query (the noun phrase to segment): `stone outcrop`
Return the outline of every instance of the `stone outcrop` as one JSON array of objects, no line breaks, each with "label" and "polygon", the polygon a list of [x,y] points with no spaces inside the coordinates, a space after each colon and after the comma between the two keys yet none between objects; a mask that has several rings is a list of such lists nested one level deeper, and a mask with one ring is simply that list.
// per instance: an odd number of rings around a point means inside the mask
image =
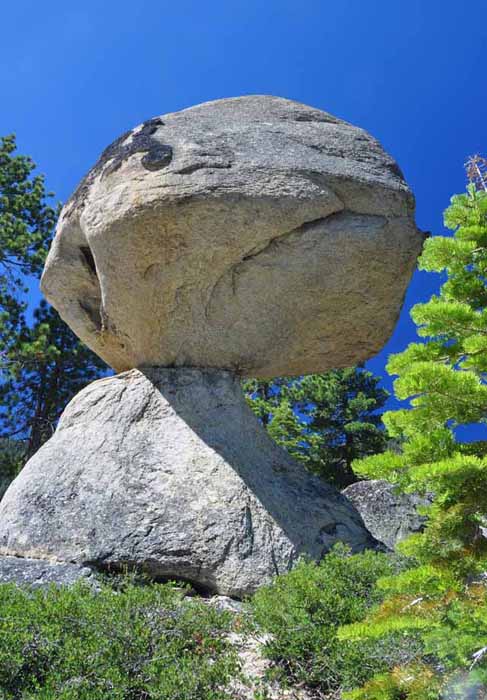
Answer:
[{"label": "stone outcrop", "polygon": [[360,514],[366,526],[373,536],[392,550],[396,544],[410,535],[423,529],[426,518],[418,514],[417,507],[423,505],[428,505],[431,501],[414,494],[406,494],[398,492],[394,485],[384,480],[369,480],[355,483],[347,487],[342,492],[353,504]]},{"label": "stone outcrop", "polygon": [[353,365],[379,352],[394,328],[423,237],[414,224],[414,200],[396,163],[368,133],[331,115],[296,102],[269,96],[251,96],[219,100],[152,119],[121,136],[107,149],[64,207],[42,279],[43,293],[80,338],[117,371],[144,366],[189,366],[223,368],[248,376],[296,375]]},{"label": "stone outcrop", "polygon": [[44,560],[5,556],[0,556],[0,584],[9,584],[13,583],[20,586],[27,586],[31,588],[46,588],[53,584],[60,586],[69,586],[81,580],[92,581],[92,572],[89,568],[67,563],[57,563]]},{"label": "stone outcrop", "polygon": [[0,553],[50,559],[115,571],[136,566],[156,578],[183,578],[207,590],[237,597],[253,592],[258,586],[290,568],[301,553],[318,559],[338,540],[346,541],[357,551],[375,544],[352,505],[336,490],[305,471],[271,440],[246,404],[237,379],[230,372],[190,369],[153,369],[141,371],[135,370],[92,383],[73,399],[64,412],[54,436],[33,457],[9,489],[0,505]]}]

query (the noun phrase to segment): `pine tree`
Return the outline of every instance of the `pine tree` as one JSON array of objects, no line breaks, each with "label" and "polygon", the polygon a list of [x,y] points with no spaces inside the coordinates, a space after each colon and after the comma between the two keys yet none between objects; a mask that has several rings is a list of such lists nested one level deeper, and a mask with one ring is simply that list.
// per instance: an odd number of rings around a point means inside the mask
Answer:
[{"label": "pine tree", "polygon": [[424,532],[412,536],[400,545],[400,550],[411,558],[411,567],[400,575],[384,579],[379,583],[386,596],[384,603],[366,620],[341,630],[342,639],[356,640],[387,637],[391,632],[402,633],[405,645],[413,638],[421,640],[425,653],[415,662],[374,678],[362,688],[348,695],[355,700],[406,698],[418,700],[442,697],[478,697],[487,685],[487,588],[485,578],[487,567],[487,441],[463,442],[456,438],[457,426],[472,424],[484,429],[487,418],[487,193],[470,184],[466,194],[455,196],[445,214],[445,225],[456,232],[453,237],[435,237],[427,241],[420,262],[420,269],[448,274],[439,295],[413,308],[412,316],[425,342],[411,344],[403,353],[391,357],[387,371],[399,377],[394,381],[397,399],[410,401],[410,407],[384,414],[384,421],[391,435],[402,440],[401,454],[389,452],[353,463],[360,476],[389,479],[405,492],[433,493],[433,504],[422,511],[429,517]]},{"label": "pine tree", "polygon": [[31,457],[52,434],[62,411],[71,398],[88,383],[99,377],[106,369],[104,363],[85,346],[79,340],[53,309],[43,300],[34,312],[34,323],[30,326],[25,325],[17,338],[15,349],[15,360],[12,364],[8,375],[0,386],[0,439],[19,437],[24,438],[23,461]]},{"label": "pine tree", "polygon": [[36,166],[30,158],[16,154],[15,136],[0,137],[0,445],[0,481],[12,478],[27,458],[32,455],[50,435],[64,406],[75,393],[102,372],[103,364],[94,354],[82,345],[53,310],[44,301],[33,313],[33,323],[28,321],[28,300],[27,277],[40,275],[47,253],[58,211],[47,203],[51,193],[46,192],[43,175],[33,175]]},{"label": "pine tree", "polygon": [[16,154],[16,142],[14,134],[4,137],[0,137],[0,336],[1,340],[0,359],[4,367],[11,359],[8,355],[11,344],[15,344],[17,336],[25,322],[26,298],[27,291],[25,281],[26,276],[39,274],[42,268],[47,248],[57,216],[57,210],[49,205],[47,201],[52,195],[45,190],[44,176],[32,174],[36,164],[28,157]]},{"label": "pine tree", "polygon": [[267,382],[252,379],[244,385],[250,405],[272,437],[295,457],[303,462],[309,470],[342,487],[356,480],[351,468],[353,459],[380,452],[385,448],[387,436],[383,428],[380,412],[388,397],[388,391],[379,387],[380,379],[362,368],[350,368],[296,378],[280,378]]}]

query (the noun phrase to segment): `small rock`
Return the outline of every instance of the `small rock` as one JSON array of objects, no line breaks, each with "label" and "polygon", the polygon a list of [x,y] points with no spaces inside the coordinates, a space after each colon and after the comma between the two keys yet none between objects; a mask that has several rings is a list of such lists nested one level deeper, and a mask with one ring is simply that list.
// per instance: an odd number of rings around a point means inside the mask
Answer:
[{"label": "small rock", "polygon": [[43,588],[53,584],[60,586],[69,586],[81,580],[92,578],[92,572],[90,568],[67,563],[53,563],[44,560],[5,556],[0,556],[0,584],[14,583],[20,586],[28,586],[34,588]]},{"label": "small rock", "polygon": [[418,514],[417,507],[423,505],[428,505],[432,501],[414,494],[406,494],[398,492],[394,485],[384,480],[368,480],[354,483],[346,488],[342,492],[353,504],[360,514],[367,528],[374,537],[392,550],[399,542],[408,536],[423,529],[426,518]]},{"label": "small rock", "polygon": [[226,611],[238,614],[245,612],[245,605],[243,602],[235,600],[227,596],[216,595],[218,596],[212,596],[204,600],[207,604],[221,611]]}]

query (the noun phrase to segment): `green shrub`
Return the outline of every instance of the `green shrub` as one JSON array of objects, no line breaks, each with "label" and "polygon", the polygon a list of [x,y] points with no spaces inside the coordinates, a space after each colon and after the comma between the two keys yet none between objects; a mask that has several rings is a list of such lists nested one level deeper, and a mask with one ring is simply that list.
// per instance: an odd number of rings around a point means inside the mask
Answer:
[{"label": "green shrub", "polygon": [[103,584],[99,592],[93,593],[86,584],[79,584],[73,588],[31,592],[9,585],[0,586],[0,699],[7,700],[216,700],[232,697],[223,687],[238,673],[237,655],[225,638],[232,624],[230,615],[197,601],[182,601],[182,594],[169,585],[138,586],[129,583],[118,590]]},{"label": "green shrub", "polygon": [[411,639],[405,647],[402,639],[391,635],[387,640],[356,645],[339,641],[337,637],[337,628],[341,625],[362,620],[369,609],[380,602],[381,594],[375,584],[378,579],[401,567],[398,559],[385,554],[370,552],[352,556],[344,545],[338,545],[318,564],[302,561],[289,573],[277,577],[272,584],[258,591],[251,602],[258,626],[272,635],[265,648],[265,653],[274,663],[276,671],[281,678],[286,677],[292,682],[302,683],[326,693],[353,687],[381,671],[389,668],[401,660],[414,657],[417,652]]}]

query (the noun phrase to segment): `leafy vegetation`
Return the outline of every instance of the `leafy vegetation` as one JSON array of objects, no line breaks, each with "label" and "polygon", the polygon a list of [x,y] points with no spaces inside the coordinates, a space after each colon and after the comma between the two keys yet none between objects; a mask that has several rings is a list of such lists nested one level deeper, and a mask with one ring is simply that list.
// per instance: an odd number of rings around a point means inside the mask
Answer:
[{"label": "leafy vegetation", "polygon": [[354,686],[402,661],[418,657],[421,648],[412,639],[405,645],[400,635],[390,635],[387,640],[372,641],[356,646],[340,641],[336,633],[340,625],[363,619],[366,613],[380,602],[383,595],[375,585],[377,579],[402,568],[401,561],[381,553],[369,552],[352,556],[344,545],[339,545],[318,564],[302,561],[290,573],[277,577],[272,584],[259,590],[243,614],[221,611],[197,598],[185,598],[186,591],[173,585],[141,582],[132,577],[109,578],[96,589],[83,582],[70,588],[35,590],[0,584],[0,697],[4,700],[233,700],[255,693],[255,700],[266,698],[267,686],[261,683],[241,696],[246,683],[231,632],[236,633],[241,640],[263,630],[271,634],[263,650],[272,662],[271,679],[282,685],[304,685],[318,697]]},{"label": "leafy vegetation", "polygon": [[340,639],[359,642],[382,639],[393,632],[400,632],[406,639],[420,635],[426,653],[420,662],[399,665],[390,672],[381,674],[347,697],[357,700],[408,698],[419,700],[447,695],[451,698],[464,697],[487,684],[487,539],[485,531],[487,507],[487,443],[483,440],[465,443],[457,438],[455,431],[458,426],[474,423],[485,426],[487,418],[487,287],[487,193],[476,189],[472,183],[465,194],[455,196],[445,214],[445,225],[456,232],[453,237],[436,237],[427,241],[420,263],[422,269],[438,272],[446,271],[448,276],[439,295],[413,309],[412,316],[425,343],[413,343],[402,353],[389,359],[388,372],[398,375],[394,389],[398,399],[410,399],[410,407],[385,414],[384,420],[391,435],[402,440],[402,454],[385,453],[355,463],[354,467],[361,476],[387,478],[406,492],[434,493],[433,504],[423,510],[429,517],[424,532],[410,537],[399,548],[415,560],[415,565],[403,573],[382,578],[378,584],[385,597],[384,602],[363,621],[349,625],[340,632]]},{"label": "leafy vegetation", "polygon": [[345,486],[357,480],[351,468],[352,461],[357,458],[381,452],[385,449],[387,437],[382,424],[381,411],[388,397],[388,392],[379,386],[380,379],[362,368],[349,368],[296,378],[278,378],[270,381],[250,380],[244,383],[244,389],[251,407],[273,439],[306,465],[308,469],[340,487]]},{"label": "leafy vegetation", "polygon": [[231,626],[231,616],[199,601],[183,602],[181,593],[169,584],[163,585],[139,586],[129,581],[119,591],[104,584],[96,594],[85,584],[79,584],[72,588],[30,592],[11,585],[0,585],[0,697],[4,700],[222,700],[233,696],[225,688],[238,672],[238,658],[226,638]]},{"label": "leafy vegetation", "polygon": [[15,333],[22,322],[26,306],[23,296],[26,292],[25,283],[25,275],[38,275],[42,269],[45,256],[46,243],[50,239],[52,230],[57,217],[57,210],[48,204],[47,199],[53,195],[45,191],[44,177],[40,175],[32,175],[35,165],[29,157],[15,154],[16,144],[14,135],[0,137],[0,334],[4,343]]},{"label": "leafy vegetation", "polygon": [[251,602],[257,624],[272,635],[264,651],[274,663],[279,676],[297,684],[304,684],[323,693],[335,692],[352,687],[391,667],[400,661],[408,661],[418,655],[418,644],[411,638],[405,644],[401,635],[390,634],[387,639],[367,641],[359,645],[341,641],[337,635],[338,626],[362,620],[367,612],[381,601],[383,594],[375,585],[379,578],[391,574],[400,567],[399,561],[381,553],[369,552],[351,556],[345,546],[338,545],[318,564],[302,561],[289,573],[276,577],[272,584],[259,590]]}]

